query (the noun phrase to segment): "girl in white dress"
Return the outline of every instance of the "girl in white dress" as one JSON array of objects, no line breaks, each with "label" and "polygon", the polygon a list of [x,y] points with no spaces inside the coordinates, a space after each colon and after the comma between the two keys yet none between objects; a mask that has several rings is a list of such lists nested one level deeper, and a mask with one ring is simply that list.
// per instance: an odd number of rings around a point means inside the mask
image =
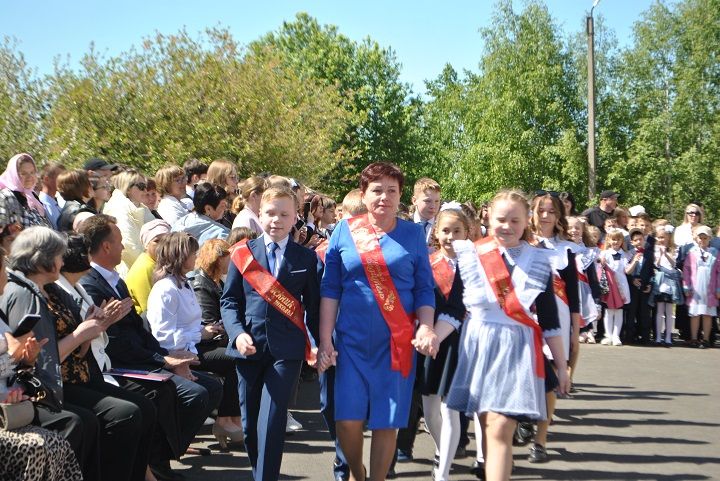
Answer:
[{"label": "girl in white dress", "polygon": [[528,230],[529,206],[525,197],[517,191],[503,191],[496,195],[491,204],[489,237],[474,244],[468,240],[453,242],[464,287],[464,302],[471,314],[462,332],[458,364],[447,399],[450,408],[467,413],[479,413],[483,435],[486,479],[490,481],[509,480],[512,463],[512,439],[518,420],[538,420],[546,417],[545,392],[545,375],[554,377],[551,367],[546,368],[542,350],[542,340],[546,341],[554,357],[559,379],[558,393],[567,394],[569,381],[552,285],[551,268],[547,250],[535,248],[527,243],[530,234]]}]

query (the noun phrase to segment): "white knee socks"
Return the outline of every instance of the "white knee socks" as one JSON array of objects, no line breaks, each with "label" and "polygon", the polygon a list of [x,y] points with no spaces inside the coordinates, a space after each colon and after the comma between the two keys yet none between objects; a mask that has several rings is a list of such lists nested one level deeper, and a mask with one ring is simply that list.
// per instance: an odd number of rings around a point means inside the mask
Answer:
[{"label": "white knee socks", "polygon": [[670,303],[658,302],[656,308],[656,342],[661,342],[662,338],[661,336],[663,331],[663,323],[665,330],[665,343],[672,343],[672,333],[674,321],[673,312],[673,305]]}]

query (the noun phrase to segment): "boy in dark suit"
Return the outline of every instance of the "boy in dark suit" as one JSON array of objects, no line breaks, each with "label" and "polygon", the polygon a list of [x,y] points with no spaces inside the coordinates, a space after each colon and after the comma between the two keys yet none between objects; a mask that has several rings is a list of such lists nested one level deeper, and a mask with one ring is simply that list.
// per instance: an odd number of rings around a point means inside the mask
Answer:
[{"label": "boy in dark suit", "polygon": [[298,200],[290,189],[274,187],[265,191],[262,197],[259,217],[264,234],[256,239],[239,243],[233,252],[221,304],[222,317],[229,339],[227,354],[236,358],[239,383],[239,392],[246,446],[255,481],[276,481],[279,475],[284,443],[288,403],[299,375],[303,359],[313,362],[307,331],[318,340],[319,300],[319,271],[321,266],[314,252],[292,241],[289,235],[295,220]]}]

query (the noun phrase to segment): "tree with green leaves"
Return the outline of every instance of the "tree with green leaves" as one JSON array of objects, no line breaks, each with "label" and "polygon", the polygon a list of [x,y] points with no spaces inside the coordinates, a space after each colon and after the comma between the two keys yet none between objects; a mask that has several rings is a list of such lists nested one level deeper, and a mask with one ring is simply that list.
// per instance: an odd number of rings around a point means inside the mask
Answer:
[{"label": "tree with green leaves", "polygon": [[300,78],[293,70],[286,68],[269,46],[262,54],[243,53],[226,29],[211,29],[198,39],[193,39],[185,31],[169,36],[158,34],[140,47],[108,59],[101,59],[92,49],[82,61],[82,71],[59,68],[49,85],[53,100],[47,120],[47,142],[54,157],[77,164],[91,156],[101,156],[138,167],[151,174],[165,163],[181,164],[190,157],[208,161],[218,158],[226,158],[238,162],[243,173],[248,175],[264,171],[300,177],[311,183],[318,182],[332,171],[346,153],[334,146],[342,134],[348,116],[335,89],[311,80]]}]

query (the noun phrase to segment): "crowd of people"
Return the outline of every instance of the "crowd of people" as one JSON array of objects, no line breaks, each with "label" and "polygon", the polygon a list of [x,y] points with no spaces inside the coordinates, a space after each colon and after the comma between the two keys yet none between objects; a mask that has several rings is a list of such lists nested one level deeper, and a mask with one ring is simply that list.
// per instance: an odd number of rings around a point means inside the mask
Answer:
[{"label": "crowd of people", "polygon": [[[191,450],[194,437],[208,419],[221,449],[244,445],[256,481],[279,479],[286,432],[303,428],[289,413],[303,370],[318,369],[321,409],[337,453],[330,469],[337,481],[383,480],[394,477],[396,462],[412,459],[414,438],[422,417],[436,446],[431,479],[448,480],[453,459],[468,446],[468,423],[473,422],[478,450],[471,469],[478,479],[508,480],[512,471],[512,445],[529,444],[529,462],[548,462],[546,445],[557,398],[571,396],[582,343],[658,345],[669,348],[682,340],[694,348],[713,346],[720,286],[719,239],[705,223],[701,204],[688,204],[681,226],[647,216],[642,206],[618,207],[618,193],[604,190],[599,205],[578,215],[572,194],[540,189],[529,195],[513,190],[500,191],[488,204],[442,199],[441,185],[428,177],[416,181],[409,206],[400,202],[406,178],[396,165],[380,162],[368,165],[341,203],[295,179],[264,173],[240,181],[236,163],[220,159],[207,165],[197,160],[161,168],[153,176],[94,157],[76,170],[51,161],[39,169],[29,153],[12,157],[0,178],[0,376],[2,479],[103,480],[161,481],[183,479],[169,464]],[[371,430],[370,465],[363,465],[364,430]]]}]

